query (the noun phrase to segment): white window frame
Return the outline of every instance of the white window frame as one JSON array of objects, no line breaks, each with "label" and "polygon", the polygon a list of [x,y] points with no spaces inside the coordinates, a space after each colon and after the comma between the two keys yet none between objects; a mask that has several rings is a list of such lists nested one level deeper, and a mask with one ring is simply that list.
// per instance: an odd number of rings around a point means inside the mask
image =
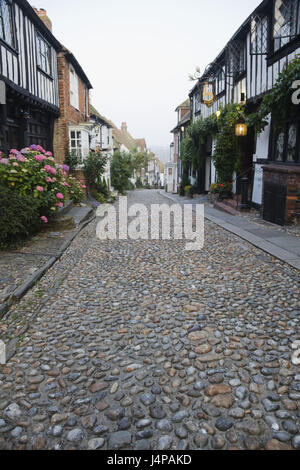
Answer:
[{"label": "white window frame", "polygon": [[70,63],[70,105],[79,110],[79,88],[78,77],[73,66]]},{"label": "white window frame", "polygon": [[82,131],[77,129],[70,129],[69,132],[69,149],[70,153],[75,155],[78,157],[80,166],[82,164],[83,164],[82,141]]}]

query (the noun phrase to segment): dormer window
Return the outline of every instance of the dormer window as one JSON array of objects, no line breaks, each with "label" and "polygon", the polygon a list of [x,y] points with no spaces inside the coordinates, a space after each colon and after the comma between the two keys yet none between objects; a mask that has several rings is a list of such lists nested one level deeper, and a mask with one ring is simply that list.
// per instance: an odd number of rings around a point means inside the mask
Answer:
[{"label": "dormer window", "polygon": [[16,44],[15,37],[13,20],[12,15],[12,5],[10,0],[0,0],[0,38],[6,42],[10,47],[16,48]]},{"label": "dormer window", "polygon": [[44,72],[49,75],[51,75],[51,49],[49,45],[41,35],[37,34],[37,64],[40,69]]},{"label": "dormer window", "polygon": [[273,29],[274,51],[278,50],[282,47],[287,44],[299,34],[300,34],[300,0],[275,0],[274,13],[274,25]]}]

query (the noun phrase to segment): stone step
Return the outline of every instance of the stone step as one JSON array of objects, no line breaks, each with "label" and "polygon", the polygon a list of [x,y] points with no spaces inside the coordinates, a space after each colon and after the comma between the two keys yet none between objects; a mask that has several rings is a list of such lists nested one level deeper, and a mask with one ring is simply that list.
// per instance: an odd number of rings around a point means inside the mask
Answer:
[{"label": "stone step", "polygon": [[74,221],[75,226],[77,227],[93,216],[94,212],[92,208],[90,207],[73,207],[68,213],[68,217],[72,217]]},{"label": "stone step", "polygon": [[228,213],[232,215],[240,215],[239,212],[232,207],[228,205],[223,202],[219,201],[216,201],[214,205],[215,208],[227,213]]},{"label": "stone step", "polygon": [[69,201],[66,201],[63,207],[59,209],[56,215],[56,218],[58,218],[66,215],[73,207],[73,201],[71,200],[67,200]]}]

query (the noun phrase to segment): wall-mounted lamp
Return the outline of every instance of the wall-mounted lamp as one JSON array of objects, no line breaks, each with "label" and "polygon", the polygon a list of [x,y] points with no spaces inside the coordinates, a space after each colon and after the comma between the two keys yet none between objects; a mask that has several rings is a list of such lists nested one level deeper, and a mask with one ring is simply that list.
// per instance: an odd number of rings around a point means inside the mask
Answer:
[{"label": "wall-mounted lamp", "polygon": [[247,136],[248,129],[246,124],[244,123],[239,123],[235,125],[235,135],[239,137],[246,136]]},{"label": "wall-mounted lamp", "polygon": [[217,118],[219,118],[221,116],[221,112],[219,109],[216,113]]}]

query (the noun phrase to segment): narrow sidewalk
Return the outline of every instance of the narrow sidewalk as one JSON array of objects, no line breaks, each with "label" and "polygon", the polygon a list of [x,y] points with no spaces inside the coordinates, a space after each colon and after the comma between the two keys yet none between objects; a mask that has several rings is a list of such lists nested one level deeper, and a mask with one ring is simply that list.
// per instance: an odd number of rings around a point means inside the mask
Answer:
[{"label": "narrow sidewalk", "polygon": [[236,235],[269,254],[297,269],[300,270],[300,237],[293,236],[283,233],[275,228],[271,227],[266,228],[250,221],[246,218],[231,215],[214,208],[208,203],[204,199],[194,200],[183,198],[178,195],[167,193],[162,190],[158,192],[165,197],[173,201],[182,205],[187,204],[191,204],[204,203],[205,207],[205,218],[211,221],[226,230]]}]

